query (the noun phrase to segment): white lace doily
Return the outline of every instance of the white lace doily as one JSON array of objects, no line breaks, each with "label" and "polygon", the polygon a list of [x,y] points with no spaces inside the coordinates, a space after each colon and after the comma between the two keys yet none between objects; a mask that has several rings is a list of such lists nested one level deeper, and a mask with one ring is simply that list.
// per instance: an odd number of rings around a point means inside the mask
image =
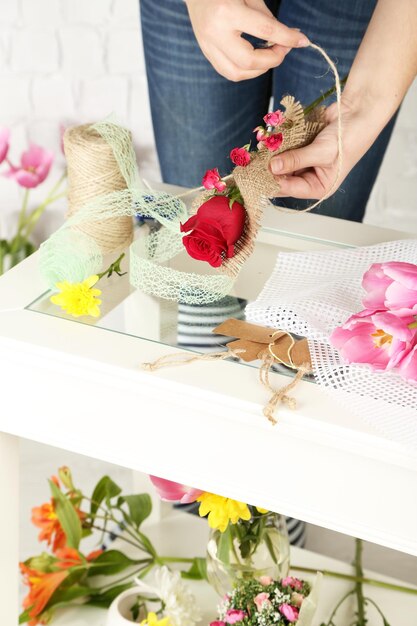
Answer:
[{"label": "white lace doily", "polygon": [[350,410],[360,416],[386,436],[401,444],[417,448],[417,385],[407,383],[395,372],[375,372],[365,365],[346,365],[339,354],[329,343],[329,337],[334,328],[343,324],[349,316],[364,308],[361,301],[364,294],[361,284],[363,275],[373,263],[399,261],[417,264],[417,240],[405,240],[385,243],[362,248],[296,253],[279,253],[274,271],[256,301],[246,307],[246,317],[248,321],[275,328],[279,328],[308,338],[316,381],[337,399],[348,404]]}]

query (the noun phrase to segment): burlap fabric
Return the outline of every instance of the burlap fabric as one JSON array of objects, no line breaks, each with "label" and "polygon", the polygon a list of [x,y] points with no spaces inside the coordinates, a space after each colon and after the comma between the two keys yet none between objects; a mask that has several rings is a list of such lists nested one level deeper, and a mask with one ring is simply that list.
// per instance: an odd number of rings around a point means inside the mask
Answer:
[{"label": "burlap fabric", "polygon": [[[269,162],[273,156],[288,150],[302,147],[312,142],[325,125],[324,118],[324,107],[317,108],[309,118],[305,118],[302,105],[292,96],[286,96],[280,101],[285,111],[285,123],[279,128],[283,135],[283,142],[279,150],[271,152],[261,145],[259,151],[252,156],[250,164],[245,167],[236,166],[227,185],[237,185],[243,198],[246,211],[246,221],[243,235],[235,245],[235,255],[231,258],[225,260],[218,270],[232,277],[237,276],[244,263],[253,251],[265,204],[279,193],[279,185],[269,169]],[[193,205],[194,212],[213,194],[204,191],[196,200]]]}]

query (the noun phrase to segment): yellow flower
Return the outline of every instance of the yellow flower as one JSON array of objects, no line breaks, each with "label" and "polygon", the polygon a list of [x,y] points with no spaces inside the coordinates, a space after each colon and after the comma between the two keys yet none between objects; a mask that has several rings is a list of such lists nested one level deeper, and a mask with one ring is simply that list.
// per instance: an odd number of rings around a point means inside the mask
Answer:
[{"label": "yellow flower", "polygon": [[256,507],[257,511],[262,514],[265,514],[269,512],[267,509],[261,508],[260,507]]},{"label": "yellow flower", "polygon": [[211,528],[220,530],[221,532],[225,531],[229,523],[236,524],[240,519],[247,520],[251,519],[251,514],[247,504],[231,499],[205,492],[203,492],[197,499],[200,504],[199,511],[199,515],[203,517],[208,514],[208,523]]},{"label": "yellow flower", "polygon": [[171,626],[171,623],[168,617],[163,618],[159,621],[157,615],[152,612],[148,614],[147,618],[140,623],[140,626]]},{"label": "yellow flower", "polygon": [[60,293],[53,295],[50,300],[54,304],[58,305],[67,313],[77,317],[85,315],[96,317],[100,315],[100,306],[102,301],[96,297],[101,294],[101,290],[92,288],[100,278],[96,275],[92,275],[80,283],[70,283],[66,281],[55,284]]}]

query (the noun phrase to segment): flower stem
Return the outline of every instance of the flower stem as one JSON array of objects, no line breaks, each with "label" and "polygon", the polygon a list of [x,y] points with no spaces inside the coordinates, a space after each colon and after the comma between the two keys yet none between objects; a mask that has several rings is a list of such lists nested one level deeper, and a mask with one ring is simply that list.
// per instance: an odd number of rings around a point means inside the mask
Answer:
[{"label": "flower stem", "polygon": [[[336,87],[335,85],[322,94],[316,99],[306,107],[304,108],[304,112],[305,118],[318,106],[325,100],[336,92]],[[344,86],[348,78],[348,74],[340,80],[340,86]]]},{"label": "flower stem", "polygon": [[158,559],[162,564],[169,563],[193,563],[194,559],[192,558],[180,557],[173,557],[159,556]]},{"label": "flower stem", "polygon": [[363,578],[362,558],[363,548],[363,544],[361,539],[355,538],[355,554],[354,563],[356,575],[358,579],[355,585],[355,591],[357,599],[358,611],[357,610],[358,620],[358,626],[366,626],[367,622],[366,613],[366,609],[363,592],[363,584],[360,579]]},{"label": "flower stem", "polygon": [[333,610],[328,621],[325,625],[326,626],[331,626],[333,623],[333,619],[335,616],[338,610],[341,606],[350,596],[354,594],[354,590],[351,590],[348,592],[342,597]]},{"label": "flower stem", "polygon": [[98,280],[105,276],[110,277],[115,272],[118,276],[122,276],[126,274],[126,272],[121,272],[121,269],[120,264],[126,253],[122,253],[107,269],[102,272],[98,274]]},{"label": "flower stem", "polygon": [[[391,590],[406,593],[417,595],[417,589],[415,588],[389,583],[366,577],[360,577],[333,571],[331,570],[320,570],[323,575],[326,576],[347,580],[354,582],[360,581],[362,584],[366,584]],[[318,569],[313,568],[291,565],[291,569],[293,570],[316,574]]]}]

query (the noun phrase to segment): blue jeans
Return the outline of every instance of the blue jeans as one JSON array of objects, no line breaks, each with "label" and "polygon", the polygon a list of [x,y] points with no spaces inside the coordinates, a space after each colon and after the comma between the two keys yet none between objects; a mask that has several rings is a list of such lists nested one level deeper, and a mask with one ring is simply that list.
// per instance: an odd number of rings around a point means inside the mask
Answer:
[{"label": "blue jeans", "polygon": [[[290,52],[281,66],[257,78],[236,83],[226,80],[217,73],[203,55],[194,36],[185,3],[181,0],[140,0],[143,37],[152,115],[158,154],[164,182],[193,187],[199,185],[206,169],[217,167],[223,176],[231,170],[229,155],[231,148],[244,145],[252,138],[252,129],[261,123],[272,95],[276,108],[285,93],[292,94],[305,105],[313,101],[323,92],[333,85],[334,79],[323,58],[312,49],[295,49]],[[376,4],[376,0],[270,0],[266,2],[278,19],[287,25],[300,28],[313,42],[322,46],[337,63],[340,76],[345,76],[349,71]],[[394,125],[394,118],[385,128],[369,151],[353,169],[335,194],[315,210],[319,213],[356,221],[361,221]],[[277,202],[292,208],[303,208],[309,202],[285,197]]]}]

